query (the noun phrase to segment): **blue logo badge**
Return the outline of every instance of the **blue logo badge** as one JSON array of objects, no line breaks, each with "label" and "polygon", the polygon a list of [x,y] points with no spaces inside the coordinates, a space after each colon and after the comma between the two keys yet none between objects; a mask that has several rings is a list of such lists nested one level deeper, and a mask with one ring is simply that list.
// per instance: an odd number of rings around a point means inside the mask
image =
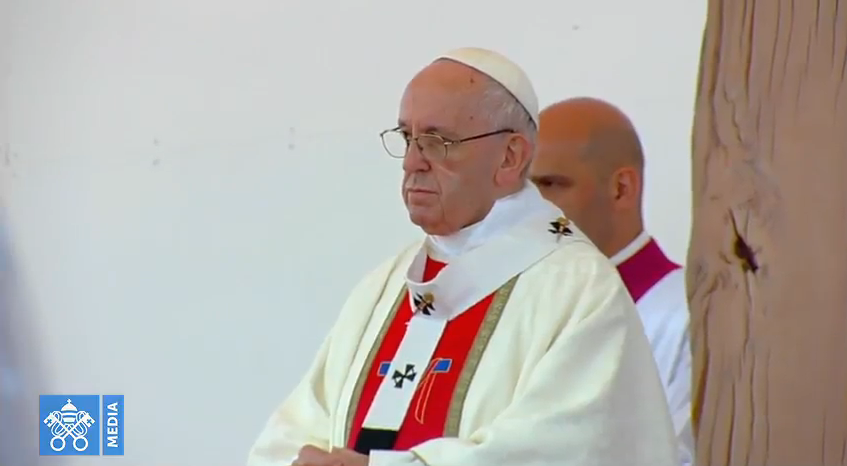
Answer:
[{"label": "blue logo badge", "polygon": [[124,455],[124,395],[48,395],[41,395],[39,401],[39,414],[42,421],[39,432],[39,455],[100,455],[102,446],[102,455]]},{"label": "blue logo badge", "polygon": [[117,456],[124,455],[124,395],[102,395],[102,454]]}]

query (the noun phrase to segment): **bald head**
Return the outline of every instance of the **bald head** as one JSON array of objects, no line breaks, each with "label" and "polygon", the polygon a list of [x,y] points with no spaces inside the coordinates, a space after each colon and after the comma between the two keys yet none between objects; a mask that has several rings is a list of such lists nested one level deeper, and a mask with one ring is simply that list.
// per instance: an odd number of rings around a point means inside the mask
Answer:
[{"label": "bald head", "polygon": [[644,158],[640,141],[631,120],[613,104],[594,98],[582,97],[559,102],[541,111],[537,153],[530,169],[530,175],[545,197],[559,206],[608,255],[614,254],[618,235],[631,236],[630,231],[637,230],[634,235],[639,233],[642,226],[641,205]]},{"label": "bald head", "polygon": [[614,170],[621,167],[628,166],[641,171],[644,165],[643,153],[640,141],[633,125],[628,117],[614,105],[598,99],[586,97],[580,97],[556,103],[544,109],[541,113],[541,140],[562,158],[570,155],[581,156],[602,171]]}]

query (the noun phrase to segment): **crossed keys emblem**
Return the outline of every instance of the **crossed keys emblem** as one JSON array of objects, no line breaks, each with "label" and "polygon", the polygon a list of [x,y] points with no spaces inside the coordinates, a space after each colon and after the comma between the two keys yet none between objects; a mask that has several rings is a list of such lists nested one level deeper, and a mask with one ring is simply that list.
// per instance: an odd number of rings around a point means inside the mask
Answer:
[{"label": "crossed keys emblem", "polygon": [[66,443],[65,439],[69,436],[73,438],[73,448],[81,452],[88,448],[89,442],[86,436],[88,429],[96,422],[87,411],[79,411],[72,405],[70,399],[61,411],[52,411],[43,421],[49,428],[53,437],[50,442],[50,445],[53,450],[58,452],[64,450]]},{"label": "crossed keys emblem", "polygon": [[560,217],[554,221],[549,223],[550,227],[549,232],[554,234],[560,238],[563,236],[569,236],[573,234],[572,230],[570,228],[570,220],[565,217]]},{"label": "crossed keys emblem", "polygon": [[427,293],[415,295],[413,299],[414,307],[414,311],[422,313],[423,315],[430,316],[434,309],[434,295],[428,292]]}]

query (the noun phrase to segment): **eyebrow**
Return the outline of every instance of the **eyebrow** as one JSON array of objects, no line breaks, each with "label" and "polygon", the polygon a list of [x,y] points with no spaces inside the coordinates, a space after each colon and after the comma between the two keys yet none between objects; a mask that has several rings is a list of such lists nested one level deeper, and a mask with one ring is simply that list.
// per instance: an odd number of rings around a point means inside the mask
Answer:
[{"label": "eyebrow", "polygon": [[[428,134],[436,134],[444,137],[450,139],[457,139],[459,138],[458,134],[452,131],[442,127],[431,125],[430,126],[422,127],[421,129],[421,133]],[[397,125],[397,129],[404,129],[409,127],[410,125],[406,122],[402,120],[398,120]]]}]

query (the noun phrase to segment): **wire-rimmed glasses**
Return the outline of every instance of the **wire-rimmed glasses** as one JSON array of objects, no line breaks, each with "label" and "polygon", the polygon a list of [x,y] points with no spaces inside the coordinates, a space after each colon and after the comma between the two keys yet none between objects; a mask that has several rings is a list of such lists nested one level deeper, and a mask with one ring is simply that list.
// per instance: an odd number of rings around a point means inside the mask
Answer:
[{"label": "wire-rimmed glasses", "polygon": [[513,129],[500,129],[456,140],[452,140],[435,134],[421,134],[417,136],[412,136],[405,132],[399,127],[381,131],[380,136],[384,148],[390,157],[401,159],[405,157],[413,141],[423,157],[428,160],[436,161],[445,159],[450,146],[464,143],[500,134],[515,133]]}]

